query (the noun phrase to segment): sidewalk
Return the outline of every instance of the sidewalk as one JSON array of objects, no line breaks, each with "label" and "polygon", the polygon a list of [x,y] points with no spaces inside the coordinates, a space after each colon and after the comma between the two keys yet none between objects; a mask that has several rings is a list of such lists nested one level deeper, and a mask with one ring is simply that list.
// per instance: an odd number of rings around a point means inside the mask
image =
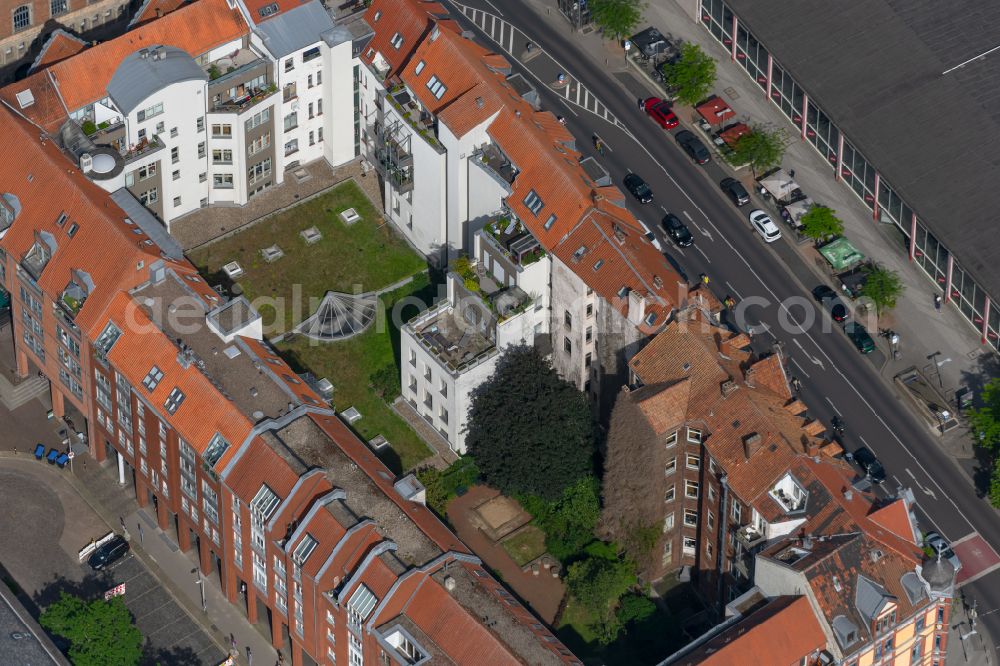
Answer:
[{"label": "sidewalk", "polygon": [[953,605],[950,621],[947,649],[946,663],[950,666],[989,666],[997,663],[994,644],[988,634],[984,631],[979,631],[981,628],[978,619],[975,623],[975,633],[971,633],[973,627],[970,620],[972,610],[966,607],[963,599],[956,599]]},{"label": "sidewalk", "polygon": [[[72,482],[85,499],[113,530],[121,532],[119,516],[123,517],[128,531],[133,553],[142,560],[162,584],[195,621],[199,623],[225,653],[230,650],[230,636],[235,637],[239,658],[236,663],[247,664],[246,650],[249,645],[257,665],[270,666],[277,661],[277,654],[266,637],[247,621],[239,606],[230,604],[222,592],[216,575],[204,576],[207,613],[202,611],[197,574],[191,572],[198,567],[197,553],[194,549],[189,553],[181,552],[171,536],[159,530],[152,510],[140,509],[132,496],[131,489],[118,486],[116,469],[111,465],[101,466],[85,455],[76,457]],[[101,501],[97,495],[101,488],[114,502]],[[285,654],[286,663],[291,663],[289,655]],[[89,461],[86,466],[79,464],[85,459]],[[141,536],[138,526],[142,523]]]}]

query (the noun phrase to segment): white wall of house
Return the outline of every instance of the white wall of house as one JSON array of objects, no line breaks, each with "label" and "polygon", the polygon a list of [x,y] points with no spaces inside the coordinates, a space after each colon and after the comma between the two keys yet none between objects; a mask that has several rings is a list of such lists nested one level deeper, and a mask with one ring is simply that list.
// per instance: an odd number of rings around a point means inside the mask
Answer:
[{"label": "white wall of house", "polygon": [[[551,257],[551,329],[553,353],[553,366],[563,378],[583,390],[590,375],[585,356],[590,353],[593,360],[598,331],[597,316],[598,298],[574,272],[557,257]],[[591,331],[590,340],[586,340],[588,327]],[[571,323],[565,323],[567,312]]]},{"label": "white wall of house", "polygon": [[[140,141],[140,132],[144,131],[148,140],[157,135],[165,147],[154,155],[160,160],[161,190],[158,195],[162,205],[162,218],[169,228],[170,221],[199,207],[201,199],[207,195],[207,185],[198,181],[201,161],[197,153],[197,145],[200,140],[197,130],[197,119],[205,115],[205,83],[199,80],[177,82],[158,91],[141,102],[126,118],[126,139],[129,145],[137,145]],[[136,114],[162,103],[163,112],[139,122]],[[136,168],[137,163],[126,166],[126,172]],[[171,156],[176,154],[176,160]]]},{"label": "white wall of house", "polygon": [[355,158],[354,145],[354,83],[353,68],[361,62],[352,56],[352,42],[346,41],[327,50],[323,55],[324,66],[322,91],[324,110],[323,122],[325,139],[323,147],[325,159],[334,166],[346,163]]},{"label": "white wall of house", "polygon": [[477,218],[472,213],[484,208],[482,215],[498,210],[501,203],[500,199],[507,194],[495,183],[473,183],[470,178],[472,169],[482,173],[482,169],[472,163],[475,159],[473,153],[478,146],[491,142],[487,129],[497,114],[495,114],[459,138],[444,122],[438,122],[438,138],[447,152],[447,242],[452,257],[460,252],[471,253],[473,234],[485,224],[485,219],[478,219],[478,226],[469,222]]}]

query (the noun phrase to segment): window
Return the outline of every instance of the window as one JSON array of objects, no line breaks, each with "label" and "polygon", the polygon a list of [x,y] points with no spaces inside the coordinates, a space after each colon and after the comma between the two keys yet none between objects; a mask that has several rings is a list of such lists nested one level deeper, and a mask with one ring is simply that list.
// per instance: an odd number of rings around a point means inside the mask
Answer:
[{"label": "window", "polygon": [[[543,226],[545,230],[551,229],[554,224],[557,220],[557,216],[555,214],[551,214],[547,219]],[[595,266],[595,270],[600,267]]]},{"label": "window", "polygon": [[203,133],[205,129],[205,120],[204,116],[202,116],[196,119],[196,129],[197,133]]},{"label": "window", "polygon": [[668,434],[665,440],[665,448],[671,448],[676,444],[678,435],[677,431],[675,431],[669,434]]},{"label": "window", "polygon": [[315,145],[314,131],[310,131],[308,134],[308,139],[310,147],[311,146]]},{"label": "window", "polygon": [[213,138],[232,138],[232,128],[230,124],[214,124],[211,126],[212,130],[212,134]]},{"label": "window", "polygon": [[309,62],[317,58],[321,55],[319,47],[315,47],[310,49],[303,52],[303,62]]},{"label": "window", "polygon": [[230,446],[230,443],[220,434],[216,433],[206,449],[203,457],[207,465],[211,467],[215,465]]},{"label": "window", "polygon": [[137,121],[142,122],[163,113],[163,103],[159,103],[137,112]]},{"label": "window", "polygon": [[443,397],[447,398],[448,394],[448,384],[443,378],[440,382],[440,392]]},{"label": "window", "polygon": [[663,532],[665,533],[671,531],[674,527],[675,523],[674,518],[674,513],[672,512],[665,516],[663,526]]},{"label": "window", "polygon": [[707,515],[707,523],[708,527],[710,530],[714,530],[714,514],[710,512]]},{"label": "window", "polygon": [[298,151],[299,148],[297,139],[293,139],[285,144],[284,150],[286,156],[293,154]]},{"label": "window", "polygon": [[213,149],[213,159],[212,157],[213,164],[232,164],[232,150],[226,149]]},{"label": "window", "polygon": [[174,197],[173,201],[173,205],[174,207],[178,207],[182,205],[182,198],[178,196],[179,197]]},{"label": "window", "polygon": [[30,7],[27,5],[23,5],[14,10],[13,17],[13,30],[16,32],[24,29],[30,26],[31,22],[30,13]]},{"label": "window", "polygon": [[266,132],[259,137],[251,141],[248,151],[248,155],[253,155],[261,151],[270,146],[271,140],[271,136],[270,132]]},{"label": "window", "polygon": [[218,510],[218,499],[217,494],[207,481],[202,480],[202,497],[203,495],[202,505],[204,516],[217,525],[219,521]]},{"label": "window", "polygon": [[271,174],[271,159],[267,158],[261,162],[251,167],[248,171],[248,179],[250,184],[254,184],[258,181],[263,179]]},{"label": "window", "polygon": [[686,468],[696,470],[700,469],[700,456],[693,454],[686,454]]},{"label": "window", "polygon": [[448,412],[443,406],[439,408],[439,416],[442,423],[447,424],[449,416]]},{"label": "window", "polygon": [[199,183],[203,183],[207,181],[207,173],[203,172],[199,174]]},{"label": "window", "polygon": [[733,498],[731,506],[731,510],[732,518],[735,524],[739,525],[741,517],[741,505]]},{"label": "window", "polygon": [[67,0],[51,0],[50,5],[51,16],[55,17],[64,13],[68,11],[68,4]]},{"label": "window", "polygon": [[255,114],[245,122],[245,129],[248,131],[268,122],[270,118],[270,108],[266,108]]},{"label": "window", "polygon": [[400,49],[403,43],[403,37],[400,32],[396,32],[391,39],[390,43],[396,50]]},{"label": "window", "polygon": [[166,411],[171,415],[175,414],[177,410],[186,397],[180,389],[175,387],[168,396],[164,404]]},{"label": "window", "polygon": [[568,337],[564,337],[564,352],[568,354],[572,354],[572,342]]},{"label": "window", "polygon": [[588,318],[592,317],[594,313],[594,309],[593,304],[588,304],[586,307],[586,317]]},{"label": "window", "polygon": [[284,61],[284,72],[291,72],[294,68],[295,64],[294,62],[294,58],[289,58]]},{"label": "window", "polygon": [[220,189],[233,189],[233,174],[213,174],[213,187]]},{"label": "window", "polygon": [[316,115],[320,117],[323,113],[323,101],[324,100],[320,99],[316,101]]},{"label": "window", "polygon": [[175,139],[178,135],[178,128],[176,127],[172,127],[170,131],[170,137]]},{"label": "window", "polygon": [[688,428],[687,433],[687,441],[691,443],[702,443],[702,432],[696,429]]},{"label": "window", "polygon": [[694,555],[696,551],[696,541],[694,538],[685,536],[683,539],[683,553],[686,555]]},{"label": "window", "polygon": [[138,180],[140,181],[145,180],[151,178],[155,176],[157,172],[157,163],[152,164],[139,168],[137,172]]},{"label": "window", "polygon": [[164,375],[162,371],[158,367],[154,365],[144,379],[143,384],[146,389],[151,392],[154,390]]},{"label": "window", "polygon": [[676,456],[669,458],[665,467],[665,474],[673,474],[676,470]]},{"label": "window", "polygon": [[688,498],[697,499],[699,495],[699,482],[690,480],[685,480],[685,496]]},{"label": "window", "polygon": [[591,352],[587,352],[585,356],[585,367],[587,368],[591,367],[592,363],[592,354]]},{"label": "window", "polygon": [[697,527],[698,519],[698,515],[697,511],[689,509],[684,509],[684,527]]},{"label": "window", "polygon": [[436,99],[441,99],[446,92],[447,88],[436,76],[432,76],[428,81],[426,85]]},{"label": "window", "polygon": [[176,164],[179,160],[179,147],[171,147],[171,161]]},{"label": "window", "polygon": [[572,329],[572,315],[567,309],[564,313],[564,323],[567,329]]},{"label": "window", "polygon": [[200,142],[197,147],[198,153],[198,158],[201,159],[205,158],[206,154],[206,146],[205,142]]},{"label": "window", "polygon": [[175,169],[172,173],[172,180],[176,181],[180,179],[180,171]]},{"label": "window", "polygon": [[322,143],[323,141],[323,127],[319,127],[317,130],[317,143]]},{"label": "window", "polygon": [[537,215],[544,206],[544,203],[533,188],[526,196],[523,201],[525,205],[533,214]]},{"label": "window", "polygon": [[709,560],[713,558],[713,549],[712,545],[710,541],[706,540],[705,549],[706,555]]},{"label": "window", "polygon": [[590,342],[592,341],[593,337],[593,328],[588,326],[586,329],[585,334],[585,342],[589,343]]}]

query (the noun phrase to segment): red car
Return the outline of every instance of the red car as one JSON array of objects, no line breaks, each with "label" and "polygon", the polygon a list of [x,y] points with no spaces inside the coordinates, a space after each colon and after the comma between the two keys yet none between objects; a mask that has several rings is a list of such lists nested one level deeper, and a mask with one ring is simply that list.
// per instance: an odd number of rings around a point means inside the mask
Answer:
[{"label": "red car", "polygon": [[644,105],[644,111],[650,116],[662,127],[669,130],[678,126],[680,121],[670,107],[669,103],[657,97],[652,97],[645,100]]}]

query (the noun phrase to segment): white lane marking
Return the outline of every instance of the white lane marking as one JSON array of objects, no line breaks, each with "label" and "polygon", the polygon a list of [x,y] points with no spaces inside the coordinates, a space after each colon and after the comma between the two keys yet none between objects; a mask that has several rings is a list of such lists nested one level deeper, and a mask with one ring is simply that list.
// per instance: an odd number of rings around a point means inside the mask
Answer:
[{"label": "white lane marking", "polygon": [[737,294],[735,295],[741,299],[743,298],[743,297],[727,280],[725,283],[728,288],[729,288],[731,292]]},{"label": "white lane marking", "polygon": [[693,222],[693,219],[691,215],[685,210],[684,212],[683,210],[683,214],[688,220]]},{"label": "white lane marking", "polygon": [[492,2],[489,0],[485,0],[500,16],[504,16],[503,12]]},{"label": "white lane marking", "polygon": [[808,379],[810,376],[794,357],[791,358],[791,359],[793,363],[806,378]]},{"label": "white lane marking", "polygon": [[707,256],[704,252],[704,251],[700,249],[701,248],[696,245],[692,247],[696,250],[701,254],[706,261],[710,263],[710,262]]},{"label": "white lane marking", "polygon": [[864,438],[864,437],[859,435],[858,437],[863,444],[868,448],[874,451],[874,450],[868,443]]},{"label": "white lane marking", "polygon": [[910,477],[916,481],[916,478],[912,471],[908,468],[905,468],[905,470]]},{"label": "white lane marking", "polygon": [[682,256],[686,256],[686,255],[683,249],[679,247],[675,247],[674,250],[675,250],[681,254]]},{"label": "white lane marking", "polygon": [[667,209],[661,204],[660,205],[661,211],[662,209],[664,213],[668,213]]},{"label": "white lane marking", "polygon": [[814,357],[807,352],[797,338],[798,337],[793,337],[793,341],[799,348],[806,357],[814,364],[825,370],[825,367],[823,363],[820,359]]},{"label": "white lane marking", "polygon": [[835,411],[835,412],[839,414],[841,413],[840,411],[829,397],[824,396],[824,399],[832,406]]}]

